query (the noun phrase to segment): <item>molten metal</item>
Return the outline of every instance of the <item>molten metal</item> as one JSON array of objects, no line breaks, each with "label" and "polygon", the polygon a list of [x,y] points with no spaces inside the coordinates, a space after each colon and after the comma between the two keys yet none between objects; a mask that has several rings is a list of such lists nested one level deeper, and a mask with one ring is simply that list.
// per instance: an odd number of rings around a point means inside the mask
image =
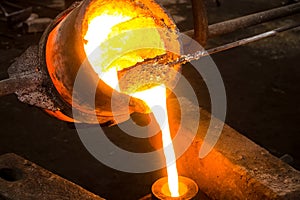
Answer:
[{"label": "molten metal", "polygon": [[177,197],[173,197],[168,189],[168,182],[167,177],[164,177],[159,179],[153,184],[151,189],[152,195],[152,199],[159,200],[173,200],[171,199],[178,200],[188,200],[199,199],[198,194],[198,187],[196,183],[191,179],[186,177],[180,176],[179,177],[179,194]]},{"label": "molten metal", "polygon": [[[179,189],[178,174],[176,164],[176,157],[173,145],[170,131],[166,101],[166,89],[164,85],[160,85],[162,86],[157,86],[150,89],[139,92],[132,94],[132,96],[136,97],[145,101],[152,111],[154,115],[156,120],[158,123],[162,132],[162,136],[163,148],[166,162],[168,178],[168,191],[170,191],[170,197],[179,197]],[[163,113],[161,113],[161,110],[157,109],[157,105],[162,109]]]},{"label": "molten metal", "polygon": [[[121,90],[118,85],[119,78],[128,72],[126,71],[139,63],[158,56],[162,56],[164,60],[169,61],[178,58],[180,54],[180,46],[177,36],[178,31],[175,24],[164,11],[162,7],[154,1],[144,0],[133,1],[117,0],[113,1],[101,0],[85,0],[65,16],[62,16],[59,22],[49,33],[45,50],[46,60],[46,65],[50,76],[55,88],[59,95],[68,106],[72,106],[83,113],[82,118],[77,120],[81,122],[90,123],[104,123],[114,120],[111,108],[111,97],[113,92],[117,92],[117,96],[120,100],[118,116],[124,116],[124,120],[128,119],[130,113],[135,112],[149,112],[148,108],[141,100],[131,97],[129,104],[122,104],[123,99],[129,98],[129,91]],[[87,64],[87,68],[83,82],[88,96],[90,86],[97,85],[95,100],[96,111],[92,108],[95,106],[84,103],[84,99],[80,99],[81,94],[76,94],[79,99],[72,99],[73,92],[73,87],[78,71],[82,64]],[[71,113],[64,113],[64,110],[58,110],[51,113],[54,114],[60,112],[59,116],[62,120],[62,115],[66,114],[65,120],[70,121]],[[158,73],[160,84],[164,84],[165,81],[164,74]],[[98,118],[97,122],[91,120],[95,111]],[[146,89],[155,85],[148,85],[147,88],[139,88]],[[179,70],[178,65],[173,68]],[[140,78],[136,73],[136,79]],[[152,68],[156,68],[153,64]]]}]

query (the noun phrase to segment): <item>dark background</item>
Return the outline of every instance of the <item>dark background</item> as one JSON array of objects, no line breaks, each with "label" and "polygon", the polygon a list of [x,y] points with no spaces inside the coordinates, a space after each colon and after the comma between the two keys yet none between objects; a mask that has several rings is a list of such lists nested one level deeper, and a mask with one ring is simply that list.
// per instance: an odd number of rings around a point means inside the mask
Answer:
[{"label": "dark background", "polygon": [[[213,55],[212,57],[219,69],[223,78],[227,94],[228,102],[226,123],[268,150],[274,155],[278,157],[288,154],[292,156],[294,160],[291,165],[300,170],[300,153],[299,148],[300,138],[299,119],[300,109],[299,105],[300,99],[300,70],[299,66],[300,56],[300,29],[298,28],[274,37]],[[88,190],[105,198],[112,199],[136,199],[148,194],[152,183],[160,176],[161,172],[157,172],[145,174],[131,174],[119,172],[103,165],[93,158],[82,145],[76,132],[70,125],[49,116],[39,109],[19,102],[14,94],[0,98],[0,154],[11,152],[18,154],[57,174],[82,186]],[[20,30],[10,29],[2,19],[0,25],[0,79],[8,78],[7,69],[17,56],[21,55],[29,45],[38,43],[41,33],[27,34]],[[291,2],[282,0],[263,1],[241,0],[221,1],[221,6],[217,7],[214,1],[210,0],[207,4],[208,14],[210,24],[236,17],[280,6]],[[300,21],[300,14],[290,17],[286,17],[271,23],[266,23],[209,40],[208,47],[215,46],[261,32],[296,21]],[[173,16],[182,32],[192,28],[191,6],[189,1],[183,0],[176,1],[163,1],[167,9]],[[183,66],[183,75],[190,81],[199,97],[200,106],[210,110],[210,100],[204,83],[200,76],[190,67]],[[37,3],[47,5],[33,0],[25,2],[21,1],[23,5],[32,5],[34,9],[41,17],[54,17],[61,11],[36,4]],[[117,126],[104,129],[111,133],[118,132]],[[184,89],[179,86],[177,88],[179,94],[184,95]],[[72,1],[68,1],[65,5],[69,5]],[[119,140],[125,139],[120,136]]]}]

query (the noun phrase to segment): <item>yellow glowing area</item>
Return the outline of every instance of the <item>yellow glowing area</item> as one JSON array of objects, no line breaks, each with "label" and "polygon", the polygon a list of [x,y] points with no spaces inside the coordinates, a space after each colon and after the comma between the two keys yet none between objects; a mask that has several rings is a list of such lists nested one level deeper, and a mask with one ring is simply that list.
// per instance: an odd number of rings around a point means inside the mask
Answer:
[{"label": "yellow glowing area", "polygon": [[116,68],[110,68],[108,71],[104,72],[99,72],[98,75],[100,78],[112,88],[115,89],[115,90],[120,92],[120,90],[118,76]]},{"label": "yellow glowing area", "polygon": [[108,15],[104,14],[95,18],[90,22],[88,30],[84,38],[87,42],[84,45],[84,47],[87,57],[93,68],[100,78],[105,82],[111,87],[119,91],[118,78],[117,72],[115,68],[112,68],[104,72],[102,69],[102,62],[98,62],[102,59],[101,57],[101,49],[98,48],[107,38],[110,33],[113,26],[114,26],[131,18],[119,15]]},{"label": "yellow glowing area", "polygon": [[89,22],[87,31],[84,37],[84,49],[88,60],[94,70],[102,80],[111,87],[119,91],[116,87],[118,80],[117,72],[126,68],[133,66],[137,63],[166,53],[163,41],[156,26],[154,18],[142,16],[135,17],[122,15],[121,13],[117,12],[111,14],[102,14],[94,18]]},{"label": "yellow glowing area", "polygon": [[86,34],[84,38],[87,42],[84,46],[85,51],[88,56],[103,42],[107,39],[108,36],[111,32],[112,27],[122,22],[126,21],[130,19],[130,17],[128,17],[120,15],[110,15],[104,14],[94,18],[90,23]]},{"label": "yellow glowing area", "polygon": [[[179,189],[178,193],[179,191],[179,196],[183,196],[184,195],[187,193],[188,189],[187,185],[183,184],[185,183],[179,182]],[[167,183],[163,185],[161,189],[161,192],[165,195],[167,196],[178,197],[178,196],[172,196],[172,195],[169,189],[169,184]]]},{"label": "yellow glowing area", "polygon": [[[162,133],[163,148],[165,156],[167,166],[168,182],[168,187],[172,198],[173,197],[179,197],[179,185],[177,168],[176,163],[176,158],[171,136],[168,119],[167,107],[166,102],[166,89],[164,85],[160,85],[143,91],[132,94],[131,95],[144,101],[145,101],[152,111],[161,129]],[[156,106],[158,106],[163,109],[163,113],[156,109],[152,109]],[[182,189],[184,190],[184,186]]]}]

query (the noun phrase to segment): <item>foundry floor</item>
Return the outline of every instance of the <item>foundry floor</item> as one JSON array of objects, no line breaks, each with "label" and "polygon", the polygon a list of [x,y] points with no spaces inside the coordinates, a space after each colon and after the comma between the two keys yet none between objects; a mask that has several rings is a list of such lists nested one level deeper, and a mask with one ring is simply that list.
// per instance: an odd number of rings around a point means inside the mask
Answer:
[{"label": "foundry floor", "polygon": [[[300,83],[300,70],[299,66],[300,56],[300,29],[298,28],[275,37],[217,54],[212,57],[221,72],[226,89],[228,102],[226,123],[268,150],[278,158],[288,153],[294,160],[291,165],[300,170],[300,133],[298,125],[300,121]],[[125,200],[137,199],[149,193],[151,185],[160,175],[161,171],[144,174],[130,174],[116,171],[101,164],[89,154],[80,141],[75,129],[71,125],[52,118],[39,109],[19,102],[14,94],[0,98],[0,154],[8,152],[14,152],[71,181],[82,186],[88,190],[105,198]],[[7,77],[7,69],[15,57],[19,56],[29,45],[38,43],[41,34],[28,34],[8,29],[4,21],[0,21],[0,80]],[[236,0],[228,1],[221,1],[221,7],[216,7],[213,0],[209,0],[208,5],[209,24],[254,12],[276,7],[288,2],[287,0],[257,1],[248,0],[240,1]],[[284,18],[281,22],[277,21],[271,24],[264,24],[221,37],[215,38],[209,42],[209,46],[213,46],[237,39],[241,37],[261,32],[300,18],[299,13],[297,16]],[[172,13],[182,31],[191,29],[191,8],[188,0],[177,0],[176,3],[167,3],[166,8]],[[208,94],[200,76],[195,76],[195,71],[188,67],[183,69],[183,74],[190,81],[199,97],[200,106],[210,110]],[[44,16],[54,17],[59,12],[35,6],[34,11]],[[117,135],[118,127],[105,128],[108,133]],[[184,95],[184,91],[179,85],[177,89],[179,94]],[[120,140],[125,139],[121,137],[113,139]]]}]

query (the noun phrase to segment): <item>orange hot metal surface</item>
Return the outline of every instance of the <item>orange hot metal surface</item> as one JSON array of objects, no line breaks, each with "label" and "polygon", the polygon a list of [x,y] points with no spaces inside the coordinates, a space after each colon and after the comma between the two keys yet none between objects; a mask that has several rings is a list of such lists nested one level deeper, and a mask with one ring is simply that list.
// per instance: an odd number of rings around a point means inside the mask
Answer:
[{"label": "orange hot metal surface", "polygon": [[57,119],[68,122],[75,122],[74,119],[71,118],[64,114],[60,111],[54,111],[45,109],[44,111],[48,113],[50,115],[57,118]]}]

